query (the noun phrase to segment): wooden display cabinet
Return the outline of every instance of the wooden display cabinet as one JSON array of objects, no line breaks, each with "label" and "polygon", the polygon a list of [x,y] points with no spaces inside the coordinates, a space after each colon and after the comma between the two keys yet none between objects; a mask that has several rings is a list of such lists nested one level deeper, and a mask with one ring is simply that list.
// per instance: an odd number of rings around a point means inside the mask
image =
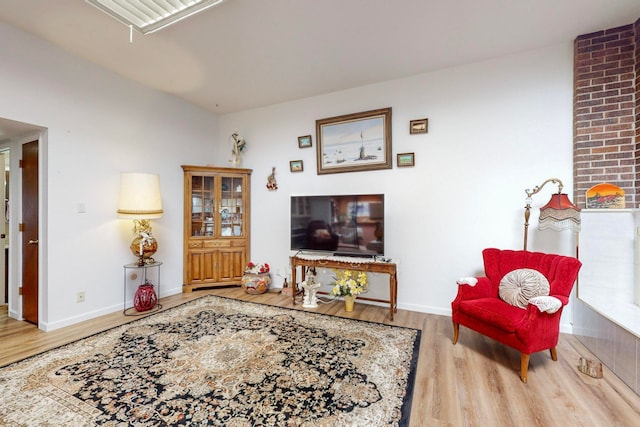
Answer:
[{"label": "wooden display cabinet", "polygon": [[183,269],[183,292],[190,292],[194,289],[232,285],[240,285],[244,269],[250,257],[250,178],[252,170],[248,169],[183,165],[184,177],[184,246]]}]

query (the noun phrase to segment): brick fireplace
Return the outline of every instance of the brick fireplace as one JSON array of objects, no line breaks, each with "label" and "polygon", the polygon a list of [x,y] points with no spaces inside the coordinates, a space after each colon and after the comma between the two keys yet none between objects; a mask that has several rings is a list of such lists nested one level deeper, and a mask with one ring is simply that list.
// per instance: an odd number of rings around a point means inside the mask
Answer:
[{"label": "brick fireplace", "polygon": [[[640,197],[640,18],[635,23],[624,26],[583,35],[576,38],[574,46],[574,202],[581,208],[586,208],[586,191],[594,185],[605,182],[614,184],[625,190],[626,208],[637,210],[592,210],[584,212],[580,246],[584,252],[583,267],[578,284],[578,298],[574,299],[573,318],[573,332],[597,357],[638,394],[640,394],[640,334],[636,331],[640,321],[638,301],[640,274]],[[602,251],[606,247],[615,248],[626,261],[611,258],[613,251]],[[633,289],[611,289],[629,282]],[[591,249],[601,250],[594,259],[589,259]],[[594,287],[581,291],[590,281],[594,283]],[[623,275],[614,273],[622,268],[627,268]]]}]

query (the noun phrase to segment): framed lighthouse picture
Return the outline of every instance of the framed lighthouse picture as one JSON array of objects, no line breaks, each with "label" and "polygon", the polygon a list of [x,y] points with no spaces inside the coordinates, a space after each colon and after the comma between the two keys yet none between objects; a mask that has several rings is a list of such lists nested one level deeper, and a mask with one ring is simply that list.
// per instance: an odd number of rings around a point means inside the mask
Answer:
[{"label": "framed lighthouse picture", "polygon": [[324,174],[363,171],[392,168],[391,117],[392,111],[391,107],[317,120],[316,119],[317,174]]}]

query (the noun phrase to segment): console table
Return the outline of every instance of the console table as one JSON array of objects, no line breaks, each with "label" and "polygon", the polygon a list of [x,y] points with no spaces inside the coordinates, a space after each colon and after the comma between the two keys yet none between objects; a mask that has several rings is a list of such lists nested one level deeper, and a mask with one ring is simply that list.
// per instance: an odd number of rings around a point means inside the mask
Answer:
[{"label": "console table", "polygon": [[394,321],[394,315],[397,311],[397,266],[395,263],[374,261],[365,261],[351,262],[343,257],[318,257],[314,256],[306,257],[292,256],[290,259],[292,271],[292,285],[294,304],[297,293],[297,283],[296,279],[297,273],[297,267],[301,267],[301,281],[305,281],[305,267],[314,267],[371,272],[380,273],[385,273],[389,275],[389,300],[384,300],[365,297],[358,295],[358,299],[387,303],[390,305],[390,320]]}]

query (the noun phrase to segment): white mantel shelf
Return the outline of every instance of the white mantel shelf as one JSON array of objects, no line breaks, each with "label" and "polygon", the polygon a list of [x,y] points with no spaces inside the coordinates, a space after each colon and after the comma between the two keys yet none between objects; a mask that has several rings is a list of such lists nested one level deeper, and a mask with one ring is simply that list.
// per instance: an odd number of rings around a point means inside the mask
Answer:
[{"label": "white mantel shelf", "polygon": [[640,221],[640,209],[583,209],[581,217],[582,224],[579,241],[579,257],[583,264],[578,281],[578,298],[605,317],[636,336],[640,337],[640,308],[637,304],[640,285],[640,247],[639,243]]}]

